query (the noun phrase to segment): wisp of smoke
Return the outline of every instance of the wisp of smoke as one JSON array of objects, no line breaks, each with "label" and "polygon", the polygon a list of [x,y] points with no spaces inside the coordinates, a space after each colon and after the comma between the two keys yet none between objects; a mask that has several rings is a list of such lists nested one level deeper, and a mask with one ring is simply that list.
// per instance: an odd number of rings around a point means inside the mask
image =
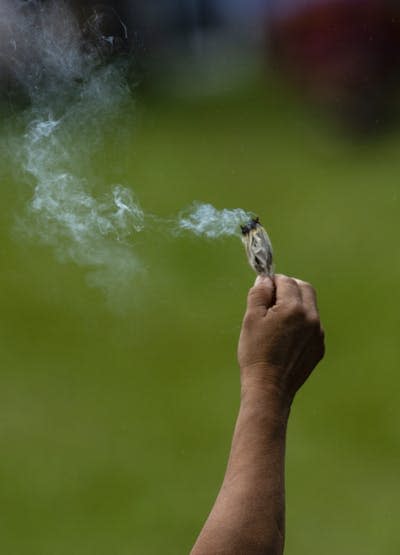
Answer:
[{"label": "wisp of smoke", "polygon": [[[133,236],[144,229],[147,218],[130,188],[119,185],[112,186],[109,193],[98,197],[82,171],[109,123],[123,108],[131,98],[124,65],[117,61],[104,63],[104,51],[113,45],[112,37],[103,37],[99,31],[96,41],[85,39],[83,32],[64,2],[58,1],[44,3],[2,0],[0,29],[4,44],[0,44],[0,54],[29,99],[29,107],[24,113],[25,130],[14,145],[14,156],[33,186],[33,195],[19,226],[28,235],[52,246],[61,260],[74,262],[91,268],[91,282],[105,289],[110,293],[121,290],[142,267],[133,250]],[[249,219],[249,214],[240,209],[219,211],[210,205],[195,204],[177,217],[174,226],[174,233],[187,231],[210,238],[237,234],[240,224]],[[149,219],[163,224],[162,220],[150,215]],[[91,21],[91,33],[99,15]]]},{"label": "wisp of smoke", "polygon": [[240,225],[249,220],[253,216],[242,209],[226,209],[218,210],[213,206],[209,204],[202,204],[194,203],[190,209],[182,213],[178,221],[179,229],[189,231],[199,236],[204,236],[208,238],[214,238],[238,234],[240,229]]}]

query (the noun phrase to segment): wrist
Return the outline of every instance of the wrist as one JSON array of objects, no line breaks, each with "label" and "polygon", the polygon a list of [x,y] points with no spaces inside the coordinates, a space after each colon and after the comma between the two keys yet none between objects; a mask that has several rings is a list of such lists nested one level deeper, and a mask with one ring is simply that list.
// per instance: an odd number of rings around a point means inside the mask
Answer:
[{"label": "wrist", "polygon": [[269,422],[273,423],[278,427],[286,427],[290,412],[290,403],[286,401],[274,387],[261,387],[254,384],[249,384],[243,385],[241,389],[240,404],[241,410],[247,413],[254,413],[264,418]]},{"label": "wrist", "polygon": [[241,407],[244,409],[254,409],[268,414],[269,418],[277,423],[286,425],[290,413],[291,403],[291,399],[287,398],[279,387],[262,379],[247,379],[242,381],[241,386]]}]

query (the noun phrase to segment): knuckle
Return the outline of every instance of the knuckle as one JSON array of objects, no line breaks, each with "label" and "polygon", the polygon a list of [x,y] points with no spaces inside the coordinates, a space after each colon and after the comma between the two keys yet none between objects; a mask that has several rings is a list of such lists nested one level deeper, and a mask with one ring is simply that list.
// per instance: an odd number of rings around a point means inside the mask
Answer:
[{"label": "knuckle", "polygon": [[288,276],[283,276],[283,280],[286,284],[291,285],[296,285],[296,279],[292,277]]},{"label": "knuckle", "polygon": [[308,293],[311,298],[316,302],[317,298],[317,294],[315,288],[310,284],[308,282],[304,288]]},{"label": "knuckle", "polygon": [[291,301],[286,304],[283,310],[283,314],[284,318],[291,321],[296,320],[301,320],[305,317],[305,312],[301,302],[295,301]]},{"label": "knuckle", "polygon": [[316,314],[307,314],[306,318],[307,324],[311,329],[315,329],[314,330],[319,332],[321,328],[320,324],[320,320],[318,315]]},{"label": "knuckle", "polygon": [[286,275],[282,274],[276,274],[275,277],[275,281],[281,284],[281,285],[286,284],[291,284],[295,283],[295,282],[294,278],[292,278]]},{"label": "knuckle", "polygon": [[315,298],[316,298],[316,291],[313,285],[310,283],[306,281],[302,280],[296,280],[301,289],[308,292],[309,294]]}]

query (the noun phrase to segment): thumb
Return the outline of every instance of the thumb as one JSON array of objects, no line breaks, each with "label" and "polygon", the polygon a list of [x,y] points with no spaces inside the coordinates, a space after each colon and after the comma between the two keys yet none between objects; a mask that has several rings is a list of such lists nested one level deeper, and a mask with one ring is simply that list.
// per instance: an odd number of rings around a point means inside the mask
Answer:
[{"label": "thumb", "polygon": [[274,284],[272,280],[269,276],[260,276],[260,275],[256,278],[254,286],[250,290],[248,296],[247,304],[248,310],[263,311],[263,313],[274,304],[274,299],[275,295]]}]

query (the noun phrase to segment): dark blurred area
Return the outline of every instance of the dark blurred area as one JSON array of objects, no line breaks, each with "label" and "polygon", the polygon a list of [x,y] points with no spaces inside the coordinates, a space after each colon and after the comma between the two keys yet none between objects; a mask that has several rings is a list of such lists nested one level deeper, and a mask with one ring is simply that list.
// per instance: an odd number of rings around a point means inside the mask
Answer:
[{"label": "dark blurred area", "polygon": [[[98,33],[111,44],[113,53],[129,53],[134,61],[136,78],[144,90],[152,89],[185,97],[194,97],[231,91],[272,70],[279,74],[312,104],[332,114],[351,131],[369,134],[389,129],[397,119],[397,100],[399,83],[400,33],[400,9],[397,3],[387,0],[233,0],[178,0],[145,2],[121,0],[102,2],[69,0],[70,4],[87,33]],[[11,56],[16,47],[7,20],[7,1],[3,0],[1,30],[1,84],[3,98],[16,91]],[[19,1],[20,9],[28,9],[37,2]]]},{"label": "dark blurred area", "polygon": [[370,131],[388,128],[397,117],[397,99],[399,80],[400,34],[399,6],[395,3],[379,0],[361,0],[326,1],[291,2],[292,10],[278,9],[268,27],[268,43],[273,63],[278,70],[284,72],[308,98],[312,102],[322,106],[332,112],[355,131]]}]

